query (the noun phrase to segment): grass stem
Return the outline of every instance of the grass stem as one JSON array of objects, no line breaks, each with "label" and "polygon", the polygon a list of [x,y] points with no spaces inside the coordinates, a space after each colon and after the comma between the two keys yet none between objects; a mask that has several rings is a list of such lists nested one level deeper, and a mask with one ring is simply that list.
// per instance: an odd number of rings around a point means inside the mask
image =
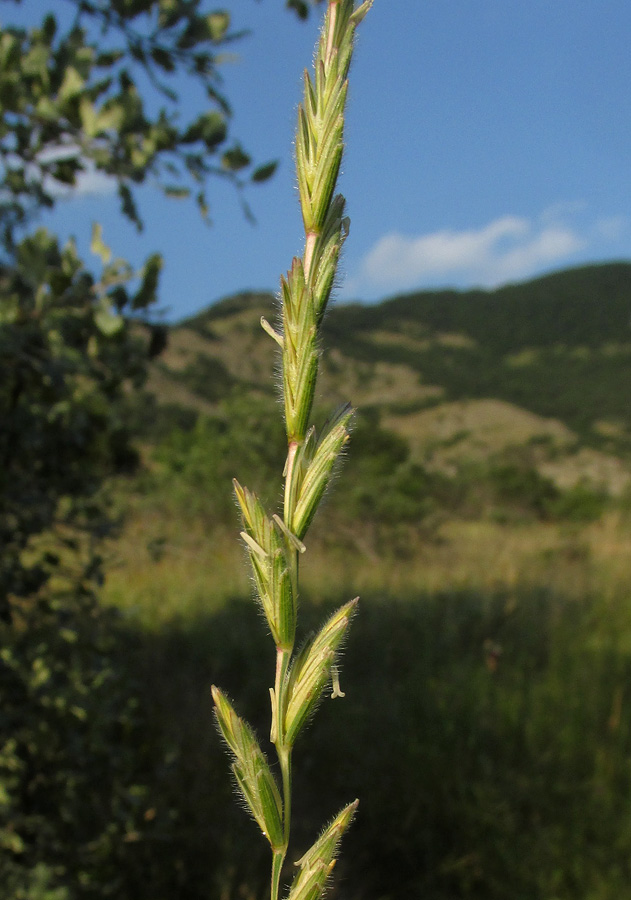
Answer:
[{"label": "grass stem", "polygon": [[[258,597],[276,644],[275,686],[270,689],[272,712],[271,740],[275,747],[281,774],[280,788],[250,727],[235,713],[223,692],[213,688],[216,714],[226,742],[235,756],[234,771],[243,796],[272,849],[271,900],[279,900],[282,871],[291,835],[292,753],[297,735],[313,711],[331,677],[336,658],[357,601],[351,601],[335,613],[301,652],[294,657],[299,580],[299,557],[306,549],[302,541],[328,484],[334,464],[348,438],[347,429],[352,411],[348,404],[335,414],[318,438],[310,420],[319,360],[318,333],[334,281],[341,247],[348,230],[343,197],[334,194],[343,148],[344,109],[355,28],[371,4],[367,1],[355,9],[354,0],[329,0],[315,64],[315,85],[306,74],[304,103],[299,108],[296,153],[300,198],[305,228],[304,258],[295,260],[282,282],[282,338],[264,319],[261,324],[282,352],[283,386],[288,449],[284,472],[283,518],[266,512],[256,495],[235,481],[235,492],[242,514],[244,541],[248,550]],[[337,815],[299,862],[288,900],[318,900],[325,889],[342,835],[352,820],[357,804],[356,800]]]}]

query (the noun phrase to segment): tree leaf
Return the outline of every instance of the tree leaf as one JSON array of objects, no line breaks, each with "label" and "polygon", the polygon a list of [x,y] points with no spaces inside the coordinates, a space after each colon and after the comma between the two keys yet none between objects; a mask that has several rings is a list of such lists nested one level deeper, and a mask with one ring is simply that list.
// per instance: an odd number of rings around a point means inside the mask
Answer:
[{"label": "tree leaf", "polygon": [[250,164],[251,160],[248,154],[244,152],[242,148],[238,145],[233,148],[225,152],[222,157],[222,166],[226,169],[235,172],[239,171],[246,167]]},{"label": "tree leaf", "polygon": [[190,195],[190,189],[184,187],[173,185],[168,185],[163,187],[163,190],[166,196],[173,198],[179,199],[186,198]]},{"label": "tree leaf", "polygon": [[98,113],[96,123],[96,131],[100,134],[107,131],[119,132],[123,124],[125,116],[125,111],[124,106],[111,99]]},{"label": "tree leaf", "polygon": [[124,319],[113,312],[107,298],[103,297],[99,302],[99,305],[94,315],[94,321],[99,331],[106,337],[111,337],[120,332],[124,325]]},{"label": "tree leaf", "polygon": [[273,176],[279,164],[278,159],[267,163],[257,168],[251,175],[251,180],[256,183],[264,182]]},{"label": "tree leaf", "polygon": [[157,294],[160,273],[163,266],[163,257],[159,254],[153,254],[147,259],[142,271],[142,282],[138,291],[134,296],[132,300],[132,310],[145,309],[155,301]]},{"label": "tree leaf", "polygon": [[96,110],[94,106],[85,94],[81,98],[79,108],[82,127],[88,137],[95,137],[98,132],[98,118]]},{"label": "tree leaf", "polygon": [[98,255],[104,265],[108,264],[112,255],[111,249],[104,243],[102,235],[102,227],[100,223],[94,222],[92,229],[92,234],[90,248],[91,252]]},{"label": "tree leaf", "polygon": [[163,48],[159,47],[155,47],[151,49],[151,57],[156,64],[165,71],[169,73],[175,71],[175,65],[172,54]]},{"label": "tree leaf", "polygon": [[118,191],[121,201],[123,214],[133,222],[137,227],[139,231],[142,230],[143,225],[138,213],[133,197],[132,193],[128,186],[124,183],[120,182],[118,187]]},{"label": "tree leaf", "polygon": [[69,65],[65,70],[63,80],[58,92],[58,98],[63,102],[65,102],[81,93],[85,84],[84,80],[76,69]]},{"label": "tree leaf", "polygon": [[230,24],[230,14],[225,11],[212,12],[206,16],[206,22],[210,39],[215,42],[220,42],[225,36]]}]

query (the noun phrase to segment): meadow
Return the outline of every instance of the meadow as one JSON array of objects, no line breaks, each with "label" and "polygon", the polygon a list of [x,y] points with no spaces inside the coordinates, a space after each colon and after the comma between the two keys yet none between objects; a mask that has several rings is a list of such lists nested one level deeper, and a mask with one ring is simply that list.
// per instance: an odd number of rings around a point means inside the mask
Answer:
[{"label": "meadow", "polygon": [[[432,534],[418,535],[403,557],[392,548],[379,557],[370,548],[372,535],[354,534],[352,551],[322,541],[304,567],[302,618],[315,626],[327,609],[347,599],[353,585],[362,597],[342,670],[343,706],[326,701],[297,761],[296,831],[305,842],[319,820],[350,793],[362,797],[361,811],[348,837],[334,896],[357,898],[421,897],[615,898],[630,897],[631,821],[629,816],[631,632],[629,539],[631,524],[624,512],[612,511],[587,524],[547,523],[446,522]],[[176,847],[182,879],[179,896],[201,897],[211,882],[217,897],[265,896],[267,858],[252,851],[256,828],[238,818],[225,783],[225,765],[211,718],[209,686],[219,678],[241,697],[246,713],[263,734],[267,706],[256,686],[255,671],[264,666],[266,643],[233,535],[223,528],[208,532],[201,517],[159,516],[154,507],[147,519],[141,506],[128,522],[127,540],[112,546],[105,596],[140,633],[134,658],[152,722],[159,723],[161,746],[170,748],[170,764],[146,797],[147,808],[161,810],[143,830],[142,843],[151,848],[154,829]],[[155,855],[157,886],[165,878]]]},{"label": "meadow", "polygon": [[[299,643],[335,606],[361,595],[340,673],[345,699],[325,700],[295,754],[294,851],[306,848],[330,813],[357,795],[362,801],[337,866],[332,896],[352,900],[393,900],[403,895],[434,900],[631,900],[631,524],[627,351],[622,325],[630,266],[564,273],[516,288],[502,299],[517,305],[519,328],[512,331],[495,294],[448,300],[449,322],[438,317],[444,296],[399,297],[373,308],[334,307],[325,321],[330,347],[323,357],[316,421],[338,400],[350,395],[358,407],[346,458],[315,519],[302,569]],[[230,482],[236,475],[274,505],[285,448],[269,345],[258,320],[274,308],[269,295],[242,295],[168,330],[166,350],[153,362],[144,393],[131,392],[117,414],[135,436],[137,462],[105,485],[111,524],[97,542],[104,582],[94,598],[94,546],[71,543],[71,534],[41,535],[40,558],[57,554],[45,596],[14,604],[14,627],[2,651],[3,721],[11,738],[0,749],[1,900],[260,900],[269,895],[269,850],[234,800],[227,759],[212,718],[211,684],[225,685],[266,746],[270,711],[259,673],[271,670],[269,638],[255,605]],[[567,329],[573,308],[588,309],[584,296],[597,298],[597,309]],[[554,378],[554,390],[544,402],[525,388]]]},{"label": "meadow", "polygon": [[[631,603],[631,521],[623,408],[619,404],[616,438],[561,415],[553,419],[499,400],[448,394],[437,378],[428,393],[428,378],[412,379],[400,358],[367,362],[334,353],[324,369],[325,395],[347,379],[366,403],[358,412],[346,465],[316,519],[302,574],[301,613],[304,637],[328,610],[360,593],[360,606],[341,671],[344,701],[325,702],[297,755],[294,825],[299,846],[348,795],[363,798],[337,869],[332,896],[368,900],[400,897],[569,900],[631,898]],[[265,897],[269,853],[256,845],[256,827],[233,809],[223,755],[211,718],[210,684],[227,684],[264,737],[268,703],[255,683],[266,658],[266,640],[255,608],[228,484],[236,472],[274,502],[273,476],[283,452],[273,388],[260,379],[265,363],[253,338],[240,384],[230,364],[233,334],[250,335],[261,297],[233,299],[177,333],[154,377],[164,405],[142,404],[143,466],[139,476],[114,485],[114,501],[123,511],[120,534],[107,545],[103,604],[118,611],[125,628],[135,633],[131,664],[160,749],[168,760],[145,792],[148,812],[137,837],[154,896]],[[222,389],[213,397],[213,379],[193,378],[210,343]],[[366,330],[366,342],[393,350],[380,331]],[[460,329],[447,341],[459,352],[471,350]],[[558,408],[571,408],[571,383]],[[151,853],[159,840],[169,852]]]}]

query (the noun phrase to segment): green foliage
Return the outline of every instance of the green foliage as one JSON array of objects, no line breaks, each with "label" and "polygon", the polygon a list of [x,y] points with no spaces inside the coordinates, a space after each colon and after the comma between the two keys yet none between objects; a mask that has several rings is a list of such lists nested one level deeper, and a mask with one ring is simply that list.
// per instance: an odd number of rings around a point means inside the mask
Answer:
[{"label": "green foliage", "polygon": [[[631,266],[622,263],[598,265],[571,270],[488,292],[476,291],[415,293],[369,307],[355,305],[337,308],[324,324],[328,341],[349,357],[368,362],[403,363],[418,371],[425,383],[444,387],[446,399],[469,399],[493,397],[511,402],[540,415],[558,418],[578,433],[583,441],[627,454],[631,445],[629,431],[605,440],[593,430],[599,419],[631,422],[631,407],[628,393],[618,389],[628,367]],[[417,349],[402,343],[376,344],[372,333],[383,329],[420,340]],[[445,333],[466,339],[450,346],[439,339]]]},{"label": "green foliage", "polygon": [[445,491],[449,480],[439,474],[429,472],[419,464],[410,462],[408,443],[397,434],[380,426],[378,416],[358,414],[354,424],[351,452],[352,458],[352,472],[336,486],[336,492],[329,502],[332,515],[349,524],[356,522],[359,529],[368,522],[378,527],[383,537],[397,524],[418,525],[436,508],[435,499]]},{"label": "green foliage", "polygon": [[558,499],[560,492],[550,480],[544,477],[532,467],[506,463],[490,465],[488,472],[489,479],[497,500],[516,505],[536,513],[540,518],[545,518]]},{"label": "green foliage", "polygon": [[245,479],[255,477],[260,485],[262,496],[271,500],[276,493],[275,476],[285,453],[284,433],[278,415],[278,408],[273,401],[236,394],[231,400],[226,401],[221,405],[220,414],[214,417],[199,416],[191,430],[175,429],[155,448],[154,457],[160,467],[155,479],[169,495],[178,499],[182,505],[203,513],[204,517],[213,524],[232,521],[234,516],[234,499],[231,486],[236,471]]},{"label": "green foliage", "polygon": [[[0,266],[0,363],[4,376],[0,384],[0,407],[3,425],[0,435],[0,541],[4,547],[0,564],[0,608],[6,617],[9,595],[24,596],[42,586],[59,563],[59,541],[52,551],[24,553],[34,537],[54,527],[60,534],[65,553],[72,550],[72,530],[78,527],[96,533],[104,523],[93,500],[105,475],[134,465],[135,457],[129,435],[117,413],[117,403],[126,384],[142,382],[149,341],[122,316],[126,310],[152,302],[153,271],[149,268],[133,292],[124,286],[119,272],[109,274],[116,263],[106,266],[99,283],[85,270],[71,241],[62,249],[51,235],[42,230],[18,244],[14,266]],[[129,281],[133,273],[123,273]]]},{"label": "green foliage", "polygon": [[536,520],[544,522],[560,521],[585,523],[598,519],[611,503],[607,493],[581,481],[569,488],[562,489],[551,480],[539,472],[528,458],[528,454],[514,452],[480,463],[468,463],[460,468],[456,480],[460,488],[461,507],[469,518],[479,518],[490,515],[500,520]]},{"label": "green foliage", "polygon": [[[275,494],[275,475],[284,450],[282,423],[278,421],[277,408],[272,401],[235,394],[233,399],[221,403],[221,414],[215,417],[199,416],[193,429],[174,429],[157,444],[153,453],[161,468],[148,490],[157,490],[179,501],[182,508],[193,508],[214,524],[229,522],[235,504],[228,486],[235,471],[256,479],[260,493],[271,501]],[[409,463],[407,443],[395,434],[360,416],[353,427],[352,474],[339,482],[326,503],[334,518],[341,518],[346,523],[357,520],[390,526],[401,519],[406,522],[420,521],[433,507],[432,496],[438,493],[446,480],[439,475],[431,475],[417,465]]]},{"label": "green foliage", "polygon": [[395,297],[381,304],[367,308],[354,305],[339,309],[335,317],[327,323],[338,333],[343,328],[349,337],[377,328],[399,327],[402,320],[421,326],[427,335],[436,332],[463,334],[492,349],[491,355],[500,356],[528,348],[544,348],[585,346],[595,349],[609,342],[617,343],[628,330],[629,294],[631,267],[628,263],[606,263],[571,269],[490,291],[423,291]]},{"label": "green foliage", "polygon": [[141,384],[151,344],[150,332],[124,316],[153,302],[159,263],[154,257],[137,276],[109,254],[98,232],[92,245],[105,262],[99,281],[85,269],[72,241],[61,249],[54,237],[41,229],[16,245],[12,264],[0,265],[0,416],[0,545],[0,788],[3,897],[30,900],[71,900],[76,897],[118,896],[118,870],[135,828],[140,828],[143,778],[142,726],[130,688],[114,652],[117,635],[97,612],[92,591],[102,577],[98,543],[110,525],[100,490],[107,475],[132,469],[138,460],[119,404],[127,387]]},{"label": "green foliage", "polygon": [[[563,490],[536,469],[528,453],[511,453],[483,462],[466,462],[450,473],[429,469],[410,459],[409,445],[401,436],[379,424],[379,415],[358,413],[353,421],[351,454],[352,464],[343,479],[336,479],[334,491],[326,499],[326,527],[336,533],[352,528],[359,533],[373,531],[389,548],[401,527],[425,531],[446,515],[472,520],[488,517],[508,521],[587,522],[599,518],[612,501],[606,494],[583,482]],[[162,497],[176,509],[195,511],[212,527],[230,522],[235,502],[228,485],[235,471],[257,479],[260,494],[271,503],[275,497],[275,473],[283,453],[283,435],[273,401],[237,392],[222,402],[219,415],[213,417],[187,414],[181,409],[156,407],[162,418],[149,408],[150,438],[155,444],[152,454],[160,468],[143,478],[143,490]]]},{"label": "green foliage", "polygon": [[[141,217],[135,202],[134,189],[149,179],[170,196],[193,196],[205,218],[210,210],[205,186],[210,177],[228,178],[239,188],[243,174],[251,165],[251,158],[229,134],[230,106],[221,89],[220,57],[224,47],[236,38],[228,11],[208,10],[201,0],[127,0],[122,2],[69,0],[76,13],[66,28],[53,3],[43,10],[41,25],[27,30],[5,23],[0,38],[0,158],[3,172],[0,182],[2,238],[6,247],[13,247],[16,226],[23,225],[36,208],[53,205],[60,189],[73,188],[82,172],[95,170],[113,178],[118,186],[122,212],[141,228]],[[196,85],[200,96],[200,107],[183,120],[178,100],[183,77],[188,95]],[[267,163],[252,170],[252,181],[263,181],[274,173],[275,163]],[[159,93],[161,106],[148,101],[146,83]]]},{"label": "green foliage", "polygon": [[2,811],[0,833],[2,898],[28,900],[72,900],[76,898],[121,896],[121,870],[128,866],[131,846],[146,829],[147,787],[151,764],[146,745],[148,732],[122,660],[133,647],[112,618],[98,611],[89,587],[89,573],[84,572],[81,589],[74,582],[70,593],[59,590],[26,603],[13,603],[11,623],[0,623],[0,704],[2,709],[0,755],[0,796]]},{"label": "green foliage", "polygon": [[212,357],[199,353],[194,361],[187,364],[185,368],[175,374],[176,379],[181,382],[194,393],[204,399],[212,402],[217,401],[226,396],[234,385],[235,381],[221,361]]},{"label": "green foliage", "polygon": [[174,431],[190,432],[194,427],[198,419],[198,413],[191,409],[175,404],[158,403],[155,395],[144,390],[133,392],[124,405],[125,420],[130,431],[139,439],[149,439],[153,442],[159,442],[170,437]]},{"label": "green foliage", "polygon": [[598,519],[610,504],[610,498],[602,491],[595,490],[589,485],[580,482],[573,487],[559,493],[551,507],[550,511],[553,517],[563,520],[578,522],[588,522]]}]

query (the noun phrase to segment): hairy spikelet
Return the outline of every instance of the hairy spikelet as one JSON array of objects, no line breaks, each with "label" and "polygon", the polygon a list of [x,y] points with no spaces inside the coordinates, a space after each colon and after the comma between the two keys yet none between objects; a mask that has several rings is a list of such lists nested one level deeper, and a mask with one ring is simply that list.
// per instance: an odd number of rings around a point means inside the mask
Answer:
[{"label": "hairy spikelet", "polygon": [[[233,773],[244,801],[273,849],[271,900],[279,900],[281,875],[290,837],[291,787],[291,755],[298,735],[315,710],[329,680],[333,678],[332,698],[345,696],[339,688],[336,665],[358,598],[339,608],[299,653],[294,652],[297,616],[299,557],[306,549],[303,541],[347,442],[353,410],[348,403],[334,412],[319,435],[310,423],[319,362],[319,333],[335,280],[341,249],[349,229],[344,197],[335,193],[344,144],[344,118],[355,29],[372,4],[370,0],[355,7],[354,0],[329,0],[312,73],[305,73],[303,102],[299,106],[295,148],[299,194],[305,233],[304,254],[294,259],[288,272],[281,279],[281,324],[277,330],[263,317],[260,324],[278,346],[288,451],[284,472],[284,498],[282,516],[267,511],[253,492],[233,481],[243,526],[241,534],[248,552],[256,593],[276,646],[276,674],[274,686],[269,689],[272,715],[270,737],[278,755],[281,783],[277,782],[250,726],[238,716],[224,694],[213,686],[217,723],[233,757]],[[290,889],[289,900],[319,900],[330,876],[342,836],[354,816],[358,801],[352,802],[336,816],[297,864],[299,870]]]}]

